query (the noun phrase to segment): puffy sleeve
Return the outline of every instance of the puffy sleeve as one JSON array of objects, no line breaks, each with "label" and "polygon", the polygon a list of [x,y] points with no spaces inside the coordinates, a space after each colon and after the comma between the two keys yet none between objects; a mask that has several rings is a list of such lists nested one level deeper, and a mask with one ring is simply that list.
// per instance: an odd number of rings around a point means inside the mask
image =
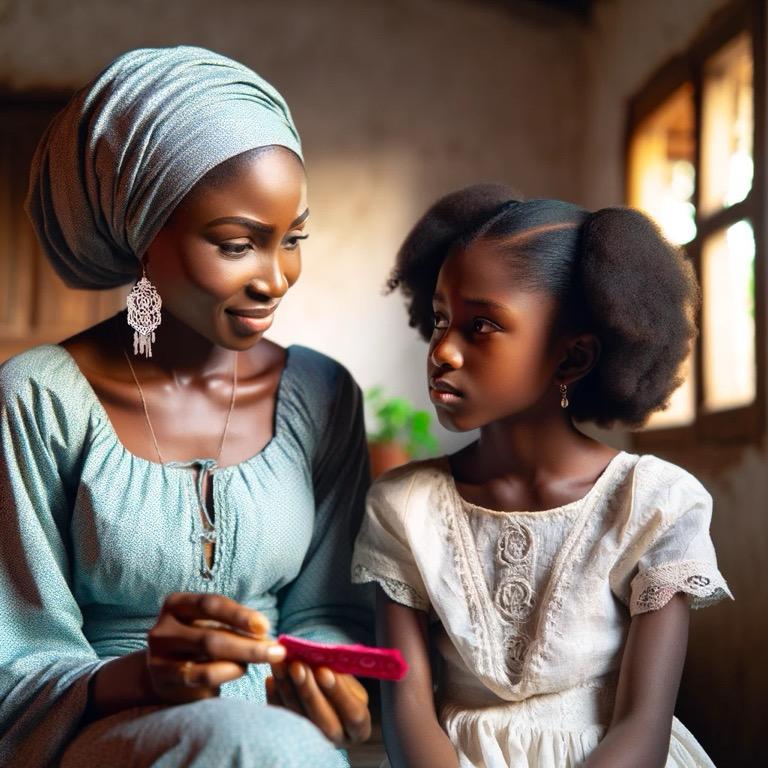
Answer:
[{"label": "puffy sleeve", "polygon": [[627,526],[629,531],[629,546],[611,573],[611,584],[614,594],[627,604],[632,615],[660,609],[677,593],[685,593],[693,609],[712,604],[732,595],[718,568],[714,548],[709,531],[712,512],[712,497],[693,476],[676,467],[674,474],[669,470],[674,466],[667,464],[663,473],[657,476],[658,485],[650,490],[641,478],[636,478],[630,519]]},{"label": "puffy sleeve", "polygon": [[354,540],[362,519],[365,496],[370,483],[370,477],[361,391],[351,376],[341,365],[334,363],[331,377],[320,376],[316,367],[309,378],[306,398],[315,397],[324,386],[322,379],[330,378],[331,391],[326,402],[318,400],[314,406],[318,438],[313,461],[313,484],[315,500],[315,522],[310,545],[299,575],[279,593],[280,618],[278,631],[312,640],[331,643],[371,643],[373,638],[373,590],[350,582],[349,570]]},{"label": "puffy sleeve", "polygon": [[59,751],[70,740],[77,729],[87,703],[89,679],[102,663],[82,632],[83,616],[72,592],[67,540],[72,501],[76,488],[67,480],[76,470],[88,418],[68,419],[66,404],[51,390],[32,377],[33,368],[45,367],[40,356],[29,355],[0,366],[0,578],[0,764],[34,767],[52,764]]},{"label": "puffy sleeve", "polygon": [[387,474],[373,485],[367,497],[366,514],[355,547],[353,562],[353,580],[360,583],[377,582],[391,600],[419,610],[428,610],[430,604],[426,588],[412,551],[404,524],[410,493],[415,477],[405,468]]}]

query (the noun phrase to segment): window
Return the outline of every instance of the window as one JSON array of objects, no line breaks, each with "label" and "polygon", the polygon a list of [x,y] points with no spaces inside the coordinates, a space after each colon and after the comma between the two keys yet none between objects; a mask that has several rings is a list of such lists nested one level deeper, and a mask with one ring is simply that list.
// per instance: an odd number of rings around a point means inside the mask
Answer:
[{"label": "window", "polygon": [[653,416],[644,430],[635,434],[635,442],[641,450],[694,441],[759,440],[764,433],[766,248],[765,165],[765,6],[758,0],[737,3],[725,10],[686,52],[663,67],[630,103],[627,144],[627,203],[645,211],[654,218],[668,239],[684,248],[692,260],[703,289],[699,337],[681,371],[684,383],[673,395],[668,409]]},{"label": "window", "polygon": [[84,291],[68,289],[56,274],[39,247],[32,227],[23,209],[28,183],[29,167],[37,142],[51,119],[67,100],[67,94],[42,95],[0,94],[0,362],[33,345],[59,341],[113,314],[123,306],[126,289],[107,291]]}]

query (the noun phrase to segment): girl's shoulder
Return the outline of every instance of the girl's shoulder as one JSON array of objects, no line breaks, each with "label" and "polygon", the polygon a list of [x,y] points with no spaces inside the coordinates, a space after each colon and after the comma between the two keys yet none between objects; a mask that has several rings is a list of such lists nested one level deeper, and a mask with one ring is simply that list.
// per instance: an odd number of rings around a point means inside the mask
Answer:
[{"label": "girl's shoulder", "polygon": [[680,466],[650,454],[640,455],[628,454],[629,466],[625,475],[618,480],[605,502],[605,523],[621,534],[618,538],[626,544],[639,540],[650,541],[666,530],[670,530],[682,520],[696,520],[698,527],[707,528],[711,519],[712,501],[710,494],[696,477]]},{"label": "girl's shoulder", "polygon": [[386,472],[374,481],[368,493],[368,503],[394,507],[403,511],[413,499],[424,496],[446,481],[446,473],[450,473],[447,456],[413,461]]},{"label": "girl's shoulder", "polygon": [[636,457],[636,462],[633,469],[632,487],[634,500],[646,502],[656,501],[661,502],[673,494],[678,498],[703,499],[711,499],[710,495],[701,482],[692,474],[680,466],[651,454],[643,454]]}]

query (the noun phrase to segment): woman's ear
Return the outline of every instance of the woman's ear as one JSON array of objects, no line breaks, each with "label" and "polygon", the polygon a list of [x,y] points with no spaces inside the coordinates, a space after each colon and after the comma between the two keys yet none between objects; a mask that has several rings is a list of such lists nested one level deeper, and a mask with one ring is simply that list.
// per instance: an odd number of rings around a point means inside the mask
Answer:
[{"label": "woman's ear", "polygon": [[601,350],[601,344],[597,336],[591,333],[584,333],[572,337],[568,342],[562,359],[556,371],[555,377],[558,383],[569,385],[586,376],[597,364]]}]

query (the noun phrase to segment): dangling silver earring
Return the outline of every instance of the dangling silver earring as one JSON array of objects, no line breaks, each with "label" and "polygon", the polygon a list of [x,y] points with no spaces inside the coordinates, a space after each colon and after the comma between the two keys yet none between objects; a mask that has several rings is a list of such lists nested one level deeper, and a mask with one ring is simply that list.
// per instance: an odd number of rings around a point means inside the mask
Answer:
[{"label": "dangling silver earring", "polygon": [[146,276],[146,265],[142,265],[142,276],[134,286],[127,298],[127,321],[130,327],[134,329],[134,355],[143,354],[148,358],[152,356],[152,345],[156,340],[155,331],[161,322],[161,298],[155,287]]},{"label": "dangling silver earring", "polygon": [[561,383],[559,387],[560,391],[561,399],[560,404],[563,409],[568,408],[569,402],[567,395],[567,385]]}]

